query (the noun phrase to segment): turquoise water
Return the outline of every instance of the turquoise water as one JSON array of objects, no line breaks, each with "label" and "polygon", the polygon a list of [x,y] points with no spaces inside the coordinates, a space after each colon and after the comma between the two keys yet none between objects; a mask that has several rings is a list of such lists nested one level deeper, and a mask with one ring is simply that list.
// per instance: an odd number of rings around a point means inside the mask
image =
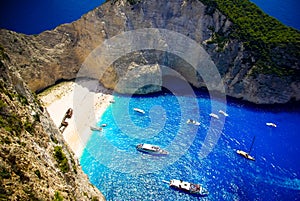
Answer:
[{"label": "turquoise water", "polygon": [[[282,109],[274,108],[264,109],[233,101],[229,101],[226,106],[229,117],[224,117],[216,111],[213,111],[220,116],[219,120],[213,119],[209,116],[212,106],[224,107],[224,103],[210,100],[208,95],[197,91],[197,98],[186,96],[176,96],[167,92],[146,96],[136,96],[132,97],[115,95],[116,102],[109,107],[98,122],[99,125],[105,123],[109,125],[101,132],[94,132],[89,140],[80,160],[83,169],[88,175],[92,183],[100,189],[108,200],[247,200],[298,200],[300,196],[300,166],[299,153],[300,141],[298,127],[300,120],[300,114],[299,109]],[[209,197],[196,197],[170,188],[162,180],[180,179],[201,184],[210,191]],[[138,152],[134,147],[139,143],[149,143],[159,145],[171,153],[167,156],[154,156]],[[205,142],[209,128],[212,124],[211,119],[216,125],[225,123],[218,139]],[[256,139],[251,153],[257,161],[248,161],[235,153],[236,149],[248,150],[254,135]],[[206,156],[201,155],[201,148],[215,143],[211,152]],[[188,118],[196,119],[202,123],[199,127],[185,123]],[[133,111],[134,106],[143,109],[146,113],[142,115]],[[277,128],[266,126],[265,122],[273,122],[277,124]]]}]

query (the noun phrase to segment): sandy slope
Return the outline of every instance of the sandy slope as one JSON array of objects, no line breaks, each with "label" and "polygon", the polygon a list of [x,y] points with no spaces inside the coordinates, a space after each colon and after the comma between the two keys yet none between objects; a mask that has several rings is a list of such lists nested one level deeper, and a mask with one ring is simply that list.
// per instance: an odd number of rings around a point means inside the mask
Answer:
[{"label": "sandy slope", "polygon": [[91,134],[90,126],[94,126],[109,105],[113,97],[110,91],[99,85],[98,81],[92,80],[80,80],[82,81],[70,82],[64,82],[54,86],[39,94],[39,96],[49,113],[55,124],[59,127],[66,112],[69,108],[73,108],[73,115],[70,119],[66,119],[68,125],[63,132],[64,138],[78,158],[80,157],[85,146]]}]

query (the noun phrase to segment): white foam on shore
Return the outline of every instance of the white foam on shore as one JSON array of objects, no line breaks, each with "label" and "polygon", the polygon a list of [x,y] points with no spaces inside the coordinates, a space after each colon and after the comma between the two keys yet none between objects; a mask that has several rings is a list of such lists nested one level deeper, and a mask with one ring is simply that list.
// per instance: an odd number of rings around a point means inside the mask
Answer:
[{"label": "white foam on shore", "polygon": [[[99,85],[97,81],[93,80],[84,80],[79,84],[76,82],[64,82],[54,86],[39,94],[39,96],[50,115],[56,126],[59,127],[64,116],[66,112],[69,108],[73,108],[74,112],[72,118],[66,120],[68,123],[68,125],[64,131],[63,136],[66,141],[75,154],[78,159],[81,155],[86,144],[92,133],[89,126],[94,126],[100,118],[110,104],[110,101],[114,99],[110,91]],[[96,82],[97,84],[97,88],[98,89],[94,90]],[[90,102],[92,104],[84,104],[86,102]],[[79,101],[83,104],[79,104]],[[78,100],[79,98],[82,100]]]}]

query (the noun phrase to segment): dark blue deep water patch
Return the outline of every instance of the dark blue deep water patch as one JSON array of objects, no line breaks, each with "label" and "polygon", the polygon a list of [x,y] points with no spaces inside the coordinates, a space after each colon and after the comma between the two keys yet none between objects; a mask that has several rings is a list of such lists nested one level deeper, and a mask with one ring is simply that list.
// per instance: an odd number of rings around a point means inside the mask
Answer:
[{"label": "dark blue deep water patch", "polygon": [[259,7],[266,13],[280,21],[284,24],[300,30],[300,11],[299,13],[300,7],[300,1],[298,0],[249,0],[254,3]]},{"label": "dark blue deep water patch", "polygon": [[[52,29],[61,24],[65,23],[69,23],[80,18],[84,14],[105,2],[105,0],[65,0],[61,1],[57,0],[44,0],[46,1],[31,0],[25,1],[13,0],[1,1],[0,14],[0,28],[3,28],[27,34],[37,34],[43,31]],[[300,0],[250,0],[260,7],[263,11],[279,20],[284,24],[300,30],[300,11],[299,13],[300,5]]]},{"label": "dark blue deep water patch", "polygon": [[52,29],[61,24],[65,23],[69,23],[78,19],[84,14],[88,12],[96,7],[101,5],[105,0],[43,0],[45,1],[37,0],[29,0],[25,1],[15,0],[10,0],[8,1],[1,1],[0,14],[0,28],[3,28],[27,34],[37,34],[43,32],[43,31]]},{"label": "dark blue deep water patch", "polygon": [[[115,95],[116,102],[109,107],[98,122],[99,126],[104,123],[108,124],[102,132],[94,132],[91,137],[84,151],[80,160],[83,169],[88,175],[92,183],[100,189],[108,200],[171,200],[280,200],[297,200],[300,196],[300,145],[299,130],[300,114],[299,107],[294,110],[278,109],[268,109],[250,107],[242,103],[231,102],[227,103],[227,112],[230,117],[225,117],[216,112],[220,118],[217,122],[225,118],[225,122],[219,139],[210,154],[203,158],[199,158],[199,151],[203,145],[211,119],[210,115],[212,103],[221,107],[223,103],[212,101],[207,96],[197,92],[196,106],[193,97],[177,96],[167,93],[162,93],[157,95],[128,97]],[[163,180],[171,179],[180,179],[201,184],[210,191],[209,197],[199,197],[187,194],[170,188]],[[142,142],[159,145],[171,153],[167,156],[154,156],[139,152],[135,149],[135,145]],[[251,153],[257,161],[249,161],[236,154],[236,149],[249,150],[253,136],[257,136]],[[182,141],[177,141],[178,144],[184,146],[184,140],[192,137],[192,132],[197,132],[191,144],[185,151],[179,146],[171,150],[169,145],[175,141],[178,135],[183,136]],[[152,136],[151,132],[142,134],[145,138],[141,138],[140,128],[146,129],[154,124],[154,128],[160,128],[159,122],[163,122],[162,129]],[[199,120],[201,124],[195,131],[195,125],[188,125],[184,122],[189,118],[195,118],[199,110]],[[143,115],[133,111],[134,106],[143,109],[147,113]],[[179,157],[171,163],[164,163],[178,153]],[[266,122],[273,122],[277,124],[276,128],[266,126]],[[140,173],[150,168],[158,167],[156,171]],[[131,122],[136,126],[129,126]],[[187,110],[188,114],[181,112]],[[129,128],[123,129],[127,124]]]}]

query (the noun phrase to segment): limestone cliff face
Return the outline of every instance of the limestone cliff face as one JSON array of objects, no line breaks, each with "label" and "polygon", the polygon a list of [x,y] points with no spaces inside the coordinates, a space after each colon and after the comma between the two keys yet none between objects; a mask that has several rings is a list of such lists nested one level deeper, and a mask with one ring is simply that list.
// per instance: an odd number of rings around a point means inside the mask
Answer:
[{"label": "limestone cliff face", "polygon": [[[282,75],[271,73],[266,74],[255,70],[255,56],[250,51],[246,51],[242,42],[236,40],[216,41],[216,33],[220,33],[225,36],[229,34],[233,25],[224,15],[217,10],[207,15],[207,7],[197,0],[171,0],[167,1],[153,0],[137,1],[136,5],[131,5],[125,0],[108,2],[85,15],[77,21],[70,24],[64,24],[51,31],[46,31],[36,36],[28,36],[5,30],[0,31],[0,42],[9,54],[12,61],[19,71],[31,90],[36,91],[54,84],[57,80],[75,78],[82,64],[90,53],[107,39],[127,31],[144,28],[157,28],[166,29],[180,33],[194,40],[206,50],[217,67],[225,86],[226,94],[230,96],[243,99],[251,102],[268,104],[277,103],[285,103],[293,100],[300,101],[299,58],[288,55],[281,59],[280,50],[274,50],[274,54],[278,53],[277,62],[282,62],[282,59],[286,60],[297,75],[286,74]],[[100,80],[107,88],[115,88],[117,83],[121,80],[131,80],[126,77],[132,63],[139,65],[148,65],[149,69],[140,73],[135,75],[134,80],[147,80],[144,73],[148,71],[152,80],[153,77],[153,65],[157,64],[174,68],[193,85],[197,87],[206,86],[201,76],[191,70],[189,65],[178,58],[163,52],[150,52],[133,53],[122,57],[107,68]],[[147,87],[137,92],[146,93],[157,91],[160,87]],[[122,87],[118,92],[131,92],[130,88]],[[135,88],[132,83],[126,86]]]},{"label": "limestone cliff face", "polygon": [[31,93],[22,79],[10,61],[10,57],[0,49],[0,152],[0,199],[3,200],[99,200],[105,200],[102,194],[91,184],[79,165],[78,161],[74,159],[74,156],[64,141],[62,136],[52,121],[47,112],[40,104],[38,99]]}]

